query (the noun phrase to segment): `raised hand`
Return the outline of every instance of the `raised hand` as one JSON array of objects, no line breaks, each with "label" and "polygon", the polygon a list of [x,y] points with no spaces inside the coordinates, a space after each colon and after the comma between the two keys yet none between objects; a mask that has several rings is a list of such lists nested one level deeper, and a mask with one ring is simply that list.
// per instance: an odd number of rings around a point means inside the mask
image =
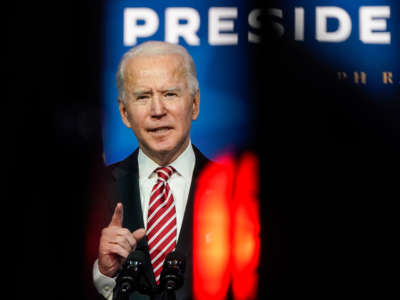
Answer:
[{"label": "raised hand", "polygon": [[122,203],[118,203],[115,209],[111,220],[108,226],[103,229],[100,240],[98,262],[99,269],[101,273],[109,277],[114,277],[116,273],[122,266],[130,252],[135,250],[138,241],[142,239],[145,235],[145,231],[143,227],[131,233],[128,229],[122,227],[123,217],[123,207]]}]

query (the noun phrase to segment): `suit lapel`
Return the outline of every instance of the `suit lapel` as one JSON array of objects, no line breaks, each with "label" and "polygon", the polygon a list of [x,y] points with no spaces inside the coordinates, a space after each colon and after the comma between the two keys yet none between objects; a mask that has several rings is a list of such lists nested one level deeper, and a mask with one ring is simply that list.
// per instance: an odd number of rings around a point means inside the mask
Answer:
[{"label": "suit lapel", "polygon": [[122,202],[124,209],[123,227],[133,231],[139,228],[143,228],[143,220],[140,196],[138,174],[138,166],[137,159],[138,151],[136,151],[125,160],[116,166],[113,170],[115,198],[113,201]]},{"label": "suit lapel", "polygon": [[138,183],[138,179],[136,174],[131,173],[120,180],[119,184],[121,185],[122,197],[121,201],[124,207],[124,213],[123,226],[124,228],[128,228],[130,231],[134,231],[139,228],[144,228],[139,188]]}]

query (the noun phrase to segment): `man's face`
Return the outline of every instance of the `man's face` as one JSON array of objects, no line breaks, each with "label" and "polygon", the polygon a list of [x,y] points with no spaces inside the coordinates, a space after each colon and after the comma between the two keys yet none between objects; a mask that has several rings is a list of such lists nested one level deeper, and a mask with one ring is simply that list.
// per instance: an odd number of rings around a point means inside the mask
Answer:
[{"label": "man's face", "polygon": [[125,125],[132,129],[137,138],[140,148],[151,158],[159,163],[169,163],[176,159],[186,148],[189,142],[191,122],[196,119],[199,113],[200,96],[198,91],[193,97],[187,83],[183,60],[179,55],[140,56],[128,60],[125,65],[125,104],[119,99],[119,107],[122,119]]}]

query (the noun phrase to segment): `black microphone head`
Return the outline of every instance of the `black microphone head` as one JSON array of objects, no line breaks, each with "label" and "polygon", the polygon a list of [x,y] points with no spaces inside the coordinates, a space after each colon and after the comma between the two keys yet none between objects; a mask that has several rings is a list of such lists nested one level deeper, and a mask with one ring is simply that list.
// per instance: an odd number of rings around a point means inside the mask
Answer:
[{"label": "black microphone head", "polygon": [[131,252],[127,258],[127,261],[131,260],[135,261],[144,262],[145,260],[145,254],[143,250],[141,250],[137,249],[137,250]]},{"label": "black microphone head", "polygon": [[127,258],[124,265],[123,270],[125,270],[129,273],[131,269],[135,269],[135,272],[139,270],[136,269],[141,268],[145,261],[145,253],[141,250],[136,250],[132,252],[131,252]]},{"label": "black microphone head", "polygon": [[170,260],[174,260],[185,261],[185,254],[182,252],[178,250],[175,250],[167,254],[165,261]]},{"label": "black microphone head", "polygon": [[142,250],[137,250],[130,253],[125,262],[121,272],[117,279],[117,283],[122,293],[125,294],[131,293],[135,289],[137,289],[139,277],[142,271],[142,268],[145,261],[145,254]]},{"label": "black microphone head", "polygon": [[166,258],[164,262],[164,266],[167,265],[167,268],[179,268],[180,272],[184,273],[185,271],[186,264],[185,260],[186,256],[183,252],[176,250],[171,252],[166,256]]},{"label": "black microphone head", "polygon": [[185,255],[178,251],[173,251],[168,254],[164,262],[163,267],[160,278],[160,285],[166,290],[176,290],[180,288],[184,283],[185,261]]}]

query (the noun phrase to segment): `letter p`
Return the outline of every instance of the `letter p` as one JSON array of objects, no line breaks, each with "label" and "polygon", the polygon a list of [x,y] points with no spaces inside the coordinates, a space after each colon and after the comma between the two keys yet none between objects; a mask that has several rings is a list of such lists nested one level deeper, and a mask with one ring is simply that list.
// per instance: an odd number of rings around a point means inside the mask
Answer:
[{"label": "letter p", "polygon": [[[125,8],[124,13],[124,46],[134,46],[137,42],[137,38],[149,37],[154,34],[157,30],[159,25],[159,21],[157,13],[153,10],[149,8]],[[139,25],[138,21],[142,21]]]}]

